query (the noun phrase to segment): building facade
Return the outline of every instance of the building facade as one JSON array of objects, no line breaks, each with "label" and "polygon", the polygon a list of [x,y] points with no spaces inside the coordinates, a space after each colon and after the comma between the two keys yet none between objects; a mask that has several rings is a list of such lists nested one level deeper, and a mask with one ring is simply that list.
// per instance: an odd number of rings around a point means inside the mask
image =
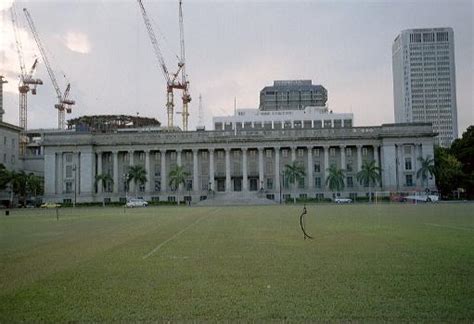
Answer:
[{"label": "building facade", "polygon": [[327,91],[322,85],[313,85],[311,80],[280,80],[274,82],[273,86],[264,87],[260,92],[260,102],[259,109],[263,111],[294,110],[301,110],[308,106],[325,107],[327,100]]},{"label": "building facade", "polygon": [[[373,161],[382,168],[382,183],[370,191],[412,191],[436,188],[433,177],[423,184],[416,176],[420,157],[433,156],[434,133],[430,124],[387,124],[377,127],[314,129],[253,129],[249,130],[170,132],[141,130],[103,134],[57,131],[43,134],[42,143],[44,157],[45,199],[61,202],[124,201],[131,195],[154,201],[176,201],[177,191],[169,186],[169,173],[176,166],[183,166],[189,175],[184,186],[179,189],[180,196],[194,202],[223,194],[247,195],[257,193],[271,200],[289,199],[294,194],[301,198],[328,198],[334,195],[326,185],[329,165],[333,165],[346,170],[344,190],[336,195],[348,197],[366,196],[370,189],[356,182],[356,175],[364,161]],[[298,184],[294,192],[282,175],[285,165],[295,162],[304,167],[306,175]],[[127,184],[128,169],[134,165],[141,165],[146,170],[148,181],[142,185]],[[105,184],[96,181],[96,175],[109,174],[113,180]]]},{"label": "building facade", "polygon": [[458,136],[456,90],[454,42],[454,34],[452,28],[428,28],[426,29],[411,29],[402,31],[395,39],[392,48],[394,106],[395,118],[395,123],[424,122],[429,122],[433,124],[433,130],[439,134],[436,140],[437,144],[447,147]]}]

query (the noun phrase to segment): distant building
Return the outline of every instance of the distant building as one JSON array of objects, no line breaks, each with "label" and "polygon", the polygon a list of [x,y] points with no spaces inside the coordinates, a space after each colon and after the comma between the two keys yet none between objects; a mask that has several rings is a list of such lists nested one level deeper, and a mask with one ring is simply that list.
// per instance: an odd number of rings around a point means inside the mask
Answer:
[{"label": "distant building", "polygon": [[293,110],[302,110],[306,107],[310,106],[325,107],[327,100],[327,91],[322,85],[313,85],[311,80],[283,80],[274,82],[273,86],[264,87],[260,92],[260,101],[259,110],[264,111]]},{"label": "distant building", "polygon": [[237,109],[234,115],[213,117],[213,122],[214,130],[239,130],[262,129],[292,129],[348,128],[353,127],[353,113],[334,113],[328,109],[326,105],[327,99],[327,91],[322,85],[313,85],[311,80],[290,80],[288,81],[274,81],[274,85],[263,88],[260,92],[260,104],[259,109]]},{"label": "distant building", "polygon": [[429,122],[433,124],[433,130],[439,134],[435,143],[448,147],[458,134],[456,94],[455,63],[454,50],[454,36],[452,28],[426,28],[404,30],[395,38],[392,49],[394,102],[395,118],[395,123],[416,122]]}]

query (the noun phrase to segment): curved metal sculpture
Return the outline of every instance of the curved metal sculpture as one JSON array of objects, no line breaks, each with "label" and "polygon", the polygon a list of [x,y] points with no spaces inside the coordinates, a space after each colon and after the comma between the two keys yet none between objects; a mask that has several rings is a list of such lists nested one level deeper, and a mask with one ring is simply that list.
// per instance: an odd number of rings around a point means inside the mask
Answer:
[{"label": "curved metal sculpture", "polygon": [[307,213],[307,211],[306,206],[304,206],[302,214],[300,216],[300,226],[302,231],[304,235],[304,237],[305,241],[308,237],[308,239],[313,239],[313,237],[306,233],[308,232],[305,231],[304,222],[304,218],[303,218]]}]

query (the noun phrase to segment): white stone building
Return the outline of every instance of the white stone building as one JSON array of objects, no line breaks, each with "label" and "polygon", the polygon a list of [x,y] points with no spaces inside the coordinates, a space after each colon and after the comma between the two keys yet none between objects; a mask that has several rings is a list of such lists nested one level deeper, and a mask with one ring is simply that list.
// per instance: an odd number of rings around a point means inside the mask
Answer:
[{"label": "white stone building", "polygon": [[[344,191],[337,194],[348,197],[366,196],[369,189],[357,183],[356,176],[364,160],[374,160],[382,169],[382,184],[371,190],[386,191],[405,191],[424,190],[426,186],[435,189],[434,179],[430,179],[426,185],[416,178],[416,172],[419,167],[418,157],[433,156],[434,133],[430,124],[386,124],[381,126],[370,127],[304,129],[242,129],[227,131],[164,132],[138,129],[108,133],[84,133],[71,130],[44,132],[41,143],[44,155],[45,199],[61,202],[100,202],[104,199],[112,201],[125,201],[127,196],[134,195],[153,201],[176,201],[176,193],[169,185],[169,172],[177,165],[183,166],[189,175],[180,196],[195,202],[210,197],[210,190],[214,191],[213,195],[229,194],[246,195],[258,193],[266,198],[276,200],[288,198],[294,193],[281,175],[286,165],[295,161],[305,168],[307,177],[298,184],[296,195],[302,198],[315,198],[332,197],[333,193],[328,189],[325,183],[328,173],[327,168],[332,164],[346,170]],[[128,168],[133,165],[141,165],[146,169],[148,180],[143,186],[127,188],[126,183]],[[105,189],[94,180],[97,174],[109,173],[113,179],[113,183],[107,183]]]},{"label": "white stone building", "polygon": [[438,133],[436,143],[447,148],[458,135],[455,67],[454,42],[454,34],[452,28],[424,28],[422,29],[411,29],[402,31],[395,39],[392,48],[394,105],[395,123],[418,122],[429,122],[433,124],[434,131]]}]

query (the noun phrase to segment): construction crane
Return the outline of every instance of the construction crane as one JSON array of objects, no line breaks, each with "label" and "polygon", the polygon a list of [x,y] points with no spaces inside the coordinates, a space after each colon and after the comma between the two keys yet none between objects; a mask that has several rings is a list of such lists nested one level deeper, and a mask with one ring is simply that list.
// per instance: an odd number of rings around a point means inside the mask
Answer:
[{"label": "construction crane", "polygon": [[27,112],[28,114],[27,100],[28,92],[31,90],[32,95],[36,95],[36,89],[38,85],[42,85],[43,83],[41,79],[34,79],[33,75],[36,69],[38,62],[36,58],[29,72],[26,71],[21,40],[18,29],[18,22],[15,5],[12,5],[11,10],[11,17],[15,40],[17,53],[18,54],[20,69],[20,79],[18,87],[19,93],[19,126],[22,130],[20,137],[20,153],[22,156],[25,152],[27,143],[27,138],[25,133],[27,130]]},{"label": "construction crane", "polygon": [[187,79],[186,71],[185,70],[186,66],[185,59],[185,53],[184,30],[183,21],[182,4],[182,0],[179,0],[179,17],[180,39],[180,55],[181,55],[179,64],[182,68],[181,69],[182,78],[181,83],[183,87],[182,102],[183,106],[182,110],[183,126],[183,130],[186,131],[188,130],[188,120],[189,114],[188,105],[191,101],[191,97],[189,93],[189,82]]},{"label": "construction crane", "polygon": [[[184,46],[184,31],[182,25],[182,9],[181,0],[179,3],[180,31],[181,53],[178,64],[178,69],[176,73],[169,73],[166,65],[156,36],[153,29],[145,8],[141,0],[137,0],[138,4],[140,8],[147,31],[154,50],[154,53],[166,82],[167,100],[166,106],[168,121],[167,126],[172,129],[173,125],[174,111],[174,89],[178,89],[183,90],[183,94],[182,98],[183,102],[183,109],[182,113],[183,119],[183,130],[187,130],[187,122],[189,114],[188,111],[188,103],[192,100],[188,92],[189,82],[187,82],[184,66],[185,65]],[[180,73],[181,75],[181,81],[178,80]]]},{"label": "construction crane", "polygon": [[23,10],[27,20],[29,26],[37,45],[44,63],[57,95],[58,103],[54,106],[58,111],[58,129],[65,129],[65,114],[73,112],[71,106],[75,104],[75,101],[68,98],[70,91],[70,83],[68,83],[64,92],[64,93],[61,92],[54,73],[49,62],[45,49],[42,43],[31,16],[25,7]]}]

